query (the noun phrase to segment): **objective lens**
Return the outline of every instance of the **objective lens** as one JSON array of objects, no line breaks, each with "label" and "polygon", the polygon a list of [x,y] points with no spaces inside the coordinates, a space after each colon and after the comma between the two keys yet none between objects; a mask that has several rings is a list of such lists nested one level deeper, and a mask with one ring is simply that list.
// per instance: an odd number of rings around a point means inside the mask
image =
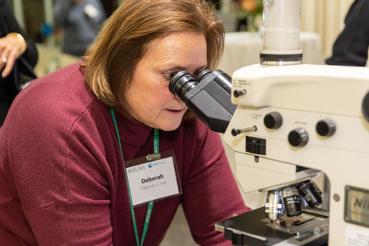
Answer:
[{"label": "objective lens", "polygon": [[284,209],[281,196],[281,191],[279,190],[272,190],[268,192],[267,200],[265,205],[265,209],[266,217],[268,217],[271,221],[275,221],[276,220],[284,214]]},{"label": "objective lens", "polygon": [[301,195],[300,197],[298,190],[293,186],[289,186],[291,187],[287,187],[282,190],[282,195],[283,201],[287,216],[291,217],[294,216],[300,215],[302,212],[302,202]]},{"label": "objective lens", "polygon": [[170,80],[169,87],[170,91],[175,95],[179,96],[182,100],[184,95],[184,94],[191,89],[198,83],[192,75],[186,71],[179,71],[172,76]]},{"label": "objective lens", "polygon": [[298,185],[298,189],[300,193],[308,204],[308,205],[312,207],[316,207],[320,205],[322,202],[322,193],[318,187],[317,188],[316,184],[310,181],[305,181]]}]

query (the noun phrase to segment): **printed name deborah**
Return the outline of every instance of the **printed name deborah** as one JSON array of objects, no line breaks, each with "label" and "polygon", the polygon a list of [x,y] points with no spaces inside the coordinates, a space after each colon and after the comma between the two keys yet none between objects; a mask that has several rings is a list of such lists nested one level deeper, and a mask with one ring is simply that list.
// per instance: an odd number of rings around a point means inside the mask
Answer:
[{"label": "printed name deborah", "polygon": [[132,202],[134,206],[148,202],[176,195],[180,193],[176,173],[175,165],[173,157],[168,157],[161,159],[154,162],[148,162],[127,168],[127,174],[129,185],[131,191],[132,197]]},{"label": "printed name deborah", "polygon": [[163,179],[164,177],[163,173],[162,175],[161,173],[160,175],[152,177],[149,177],[145,179],[143,179],[145,178],[141,179],[142,184],[151,182],[157,180]]}]

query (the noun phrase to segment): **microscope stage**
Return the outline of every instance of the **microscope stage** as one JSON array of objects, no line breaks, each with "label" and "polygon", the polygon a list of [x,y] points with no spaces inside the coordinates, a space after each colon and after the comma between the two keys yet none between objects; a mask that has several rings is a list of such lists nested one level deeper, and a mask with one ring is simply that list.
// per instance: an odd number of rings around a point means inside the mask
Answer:
[{"label": "microscope stage", "polygon": [[224,232],[225,238],[232,241],[233,245],[248,245],[252,246],[267,245],[282,245],[286,246],[291,245],[327,245],[328,237],[328,218],[326,217],[303,212],[303,214],[298,216],[298,219],[291,217],[285,217],[286,225],[282,226],[269,222],[265,217],[265,208],[263,207],[217,223],[215,226],[217,230]]}]

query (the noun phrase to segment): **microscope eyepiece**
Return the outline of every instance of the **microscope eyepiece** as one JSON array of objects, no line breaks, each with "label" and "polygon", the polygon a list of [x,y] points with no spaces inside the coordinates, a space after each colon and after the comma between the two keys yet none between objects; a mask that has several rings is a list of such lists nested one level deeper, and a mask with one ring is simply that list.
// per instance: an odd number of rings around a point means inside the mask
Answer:
[{"label": "microscope eyepiece", "polygon": [[236,106],[231,103],[231,98],[230,94],[231,90],[231,86],[230,77],[221,71],[212,71],[206,68],[201,70],[195,77],[186,71],[180,71],[171,75],[169,86],[169,90],[175,95],[179,97],[187,106],[197,116],[214,131],[224,133],[235,110]]},{"label": "microscope eyepiece", "polygon": [[171,92],[179,97],[183,100],[184,98],[184,94],[188,91],[192,89],[198,82],[191,74],[186,71],[183,70],[175,73],[171,75],[170,83],[169,84],[169,88]]},{"label": "microscope eyepiece", "polygon": [[206,68],[204,68],[200,70],[196,76],[196,79],[199,81],[203,79],[205,75],[206,76],[208,73],[209,75],[212,71]]}]

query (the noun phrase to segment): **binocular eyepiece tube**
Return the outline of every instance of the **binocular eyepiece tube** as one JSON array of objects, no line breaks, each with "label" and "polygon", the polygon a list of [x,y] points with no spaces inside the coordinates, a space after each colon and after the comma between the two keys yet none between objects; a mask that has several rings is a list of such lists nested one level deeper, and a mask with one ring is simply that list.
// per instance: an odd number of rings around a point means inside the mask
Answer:
[{"label": "binocular eyepiece tube", "polygon": [[203,69],[195,76],[191,75],[190,73],[184,70],[172,74],[169,85],[169,89],[173,94],[177,96],[186,104],[189,109],[214,131],[224,133],[229,123],[236,108],[236,106],[231,103],[231,78],[226,74],[220,70],[212,71],[208,69]]},{"label": "binocular eyepiece tube", "polygon": [[184,94],[188,91],[192,89],[198,82],[191,74],[184,70],[182,70],[172,75],[170,81],[169,88],[172,93],[182,99]]}]

